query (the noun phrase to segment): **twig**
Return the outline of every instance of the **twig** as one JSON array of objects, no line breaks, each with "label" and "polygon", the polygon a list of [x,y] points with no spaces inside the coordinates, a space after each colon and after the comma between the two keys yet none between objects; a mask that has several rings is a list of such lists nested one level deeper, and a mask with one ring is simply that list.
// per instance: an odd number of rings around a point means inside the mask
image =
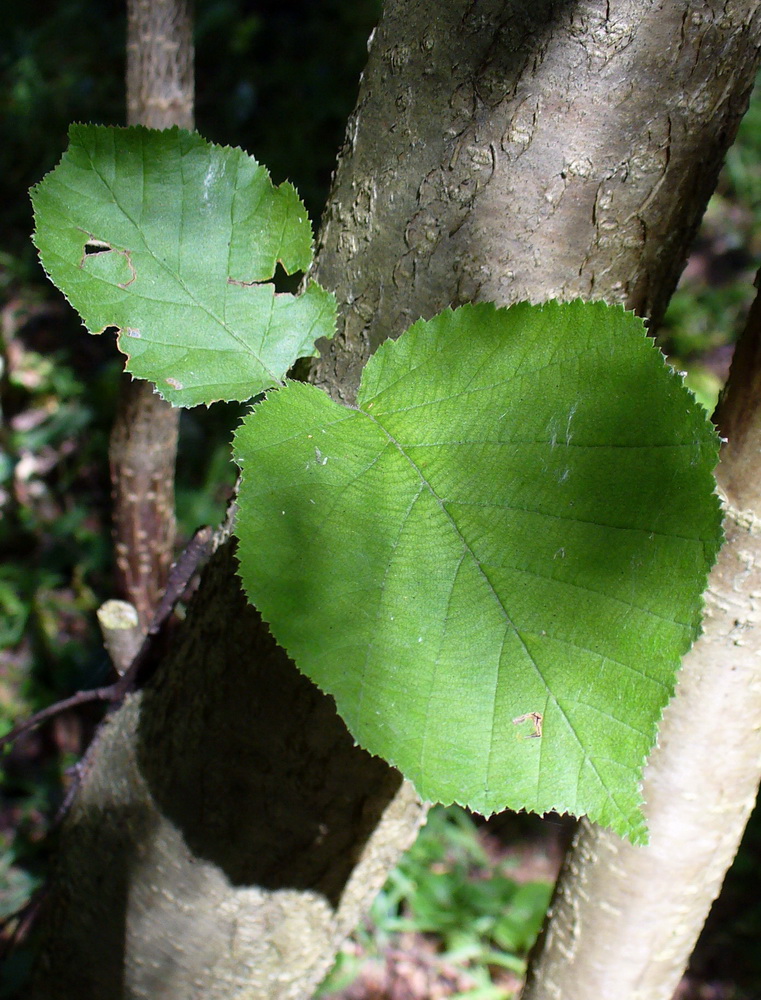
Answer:
[{"label": "twig", "polygon": [[18,724],[0,739],[0,750],[23,734],[36,728],[42,723],[66,710],[95,701],[101,701],[119,704],[128,693],[141,687],[148,679],[155,668],[155,659],[151,656],[159,633],[187,588],[198,567],[210,552],[213,535],[211,527],[203,527],[197,531],[170,571],[166,589],[149,628],[137,652],[128,668],[118,680],[109,685],[77,693],[51,705]]},{"label": "twig", "polygon": [[20,736],[37,727],[48,719],[72,708],[95,701],[106,701],[111,700],[116,683],[107,686],[79,692],[69,697],[54,703],[13,727],[10,731],[0,738],[0,749],[13,742]]},{"label": "twig", "polygon": [[126,601],[115,599],[109,599],[102,604],[97,612],[97,616],[104,642],[115,670],[115,674],[120,676],[127,670],[138,651],[143,639],[143,631],[140,627],[139,614],[134,605]]}]

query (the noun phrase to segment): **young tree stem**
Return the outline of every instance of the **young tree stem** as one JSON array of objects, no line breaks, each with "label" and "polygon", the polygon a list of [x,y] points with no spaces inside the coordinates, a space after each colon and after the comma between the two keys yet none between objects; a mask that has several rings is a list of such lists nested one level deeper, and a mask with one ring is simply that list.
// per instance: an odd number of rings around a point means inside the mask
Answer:
[{"label": "young tree stem", "polygon": [[671,1000],[714,900],[735,855],[755,801],[761,772],[761,609],[761,452],[758,433],[761,426],[761,295],[755,301],[737,347],[726,392],[717,411],[718,427],[725,437],[716,479],[725,497],[725,542],[708,582],[702,635],[684,659],[674,698],[666,708],[657,743],[644,772],[643,795],[651,842],[645,847],[636,847],[608,831],[583,820],[560,878],[544,939],[530,970],[523,1000],[587,1000]]},{"label": "young tree stem", "polygon": [[[143,631],[147,628],[166,584],[175,542],[174,475],[180,412],[159,397],[150,383],[133,379],[125,373],[120,384],[120,398],[111,438],[109,456],[113,496],[113,519],[118,593],[136,606]],[[127,123],[161,129],[174,125],[193,129],[193,54],[191,10],[187,0],[128,0],[127,79]]]}]

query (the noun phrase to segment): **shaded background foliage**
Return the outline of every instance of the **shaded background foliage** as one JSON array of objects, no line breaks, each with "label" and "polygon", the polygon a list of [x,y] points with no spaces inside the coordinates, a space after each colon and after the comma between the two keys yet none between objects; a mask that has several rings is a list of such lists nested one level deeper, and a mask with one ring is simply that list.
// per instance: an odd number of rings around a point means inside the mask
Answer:
[{"label": "shaded background foliage", "polygon": [[[100,684],[108,671],[93,613],[112,592],[106,452],[120,361],[109,337],[92,338],[42,274],[29,238],[33,226],[27,189],[60,159],[70,121],[124,123],[124,0],[37,0],[5,5],[0,43],[0,363],[0,727],[78,689]],[[378,899],[370,922],[346,947],[330,986],[346,998],[438,996],[507,997],[518,983],[531,928],[547,902],[541,884],[554,876],[566,830],[560,822],[507,817],[476,825],[463,814],[437,812],[427,834]],[[213,141],[242,146],[270,168],[275,182],[292,179],[318,223],[381,0],[196,0],[196,117],[199,131]],[[752,277],[761,260],[761,93],[757,90],[658,338],[662,346],[710,410],[726,375],[735,334],[753,296]],[[0,918],[18,909],[44,877],[48,846],[46,833],[69,780],[65,771],[80,755],[99,716],[94,710],[65,715],[15,746],[0,775]],[[758,956],[761,823],[756,815],[693,961],[693,979],[684,983],[683,997],[761,999],[761,961]],[[219,405],[183,413],[177,494],[181,536],[221,518],[233,481],[227,444],[240,407]],[[10,997],[21,983],[30,952],[21,948],[0,974],[0,997]],[[499,915],[523,913],[522,924],[498,919]]]}]

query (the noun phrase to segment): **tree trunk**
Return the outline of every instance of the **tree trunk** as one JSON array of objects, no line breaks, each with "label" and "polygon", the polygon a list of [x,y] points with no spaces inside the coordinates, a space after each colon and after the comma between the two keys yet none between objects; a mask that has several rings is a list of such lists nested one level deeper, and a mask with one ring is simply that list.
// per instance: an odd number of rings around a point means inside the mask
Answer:
[{"label": "tree trunk", "polygon": [[[143,632],[147,630],[164,589],[175,550],[174,476],[180,412],[162,399],[149,382],[133,380],[126,372],[121,378],[119,403],[111,436],[109,457],[113,496],[113,520],[116,563],[116,591],[136,607]],[[161,129],[175,125],[187,129],[193,129],[194,84],[192,22],[189,0],[128,0],[127,75],[127,123]]]},{"label": "tree trunk", "polygon": [[[377,30],[322,227],[315,275],[336,293],[343,309],[339,335],[303,373],[340,399],[353,399],[362,365],[374,347],[418,317],[473,298],[509,302],[581,295],[625,302],[657,318],[671,293],[723,158],[742,115],[755,71],[761,24],[755,0],[663,0],[563,2],[508,0],[388,0]],[[48,937],[35,996],[281,1000],[310,997],[341,940],[363,913],[391,867],[416,834],[423,808],[394,772],[354,747],[332,707],[279,652],[239,593],[229,543],[215,554],[186,622],[150,686],[111,718],[88,756],[80,791],[61,836],[58,877],[48,910]]]}]

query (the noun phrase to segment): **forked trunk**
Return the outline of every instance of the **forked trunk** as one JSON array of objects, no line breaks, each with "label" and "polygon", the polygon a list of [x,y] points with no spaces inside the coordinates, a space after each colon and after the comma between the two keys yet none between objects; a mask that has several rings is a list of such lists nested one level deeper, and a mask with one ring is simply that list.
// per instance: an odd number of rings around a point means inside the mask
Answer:
[{"label": "forked trunk", "polygon": [[[660,315],[671,293],[727,148],[745,109],[756,66],[761,26],[757,0],[638,0],[557,2],[513,0],[388,0],[374,40],[319,240],[316,277],[336,291],[343,310],[340,334],[306,375],[339,398],[352,400],[364,360],[384,337],[398,335],[410,321],[463,301],[584,296],[626,302],[646,315]],[[415,835],[423,810],[395,773],[353,746],[331,706],[276,649],[239,593],[229,544],[215,556],[186,623],[149,688],[115,714],[98,738],[62,838],[43,966],[36,997],[307,999],[326,971],[340,942],[366,910],[389,870]]]}]

